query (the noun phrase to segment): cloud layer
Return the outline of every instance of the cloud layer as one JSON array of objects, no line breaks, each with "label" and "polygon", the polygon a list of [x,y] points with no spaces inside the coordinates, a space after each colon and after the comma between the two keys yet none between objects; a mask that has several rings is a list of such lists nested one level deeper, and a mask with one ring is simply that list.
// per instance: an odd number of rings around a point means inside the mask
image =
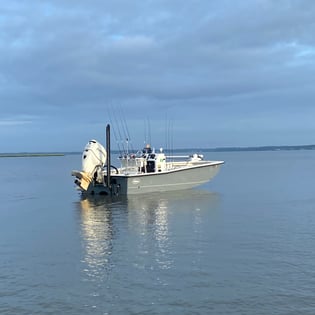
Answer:
[{"label": "cloud layer", "polygon": [[[286,144],[313,143],[314,125],[310,117],[315,117],[313,84],[314,80],[315,36],[315,3],[301,0],[203,1],[143,1],[134,3],[129,1],[28,1],[12,0],[0,5],[0,134],[12,140],[0,150],[78,150],[92,134],[103,135],[103,127],[108,121],[110,107],[122,106],[127,120],[136,137],[143,136],[143,121],[149,118],[158,136],[162,136],[166,116],[173,120],[179,147],[207,146]],[[22,132],[37,140],[36,144],[18,140]],[[44,144],[43,137],[49,137],[51,148]]]}]

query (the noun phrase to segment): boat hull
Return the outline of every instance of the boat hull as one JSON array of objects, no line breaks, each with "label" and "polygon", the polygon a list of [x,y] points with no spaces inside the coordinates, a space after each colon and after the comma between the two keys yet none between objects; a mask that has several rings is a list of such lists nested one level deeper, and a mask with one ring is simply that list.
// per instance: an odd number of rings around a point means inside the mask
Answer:
[{"label": "boat hull", "polygon": [[112,187],[111,191],[104,185],[91,183],[86,192],[89,194],[107,194],[111,193],[121,195],[128,195],[141,194],[153,192],[157,192],[172,191],[188,189],[204,184],[213,178],[218,172],[223,162],[219,161],[220,162],[214,162],[204,163],[187,167],[184,167],[168,171],[157,173],[129,174],[120,174],[112,175],[111,178]]}]

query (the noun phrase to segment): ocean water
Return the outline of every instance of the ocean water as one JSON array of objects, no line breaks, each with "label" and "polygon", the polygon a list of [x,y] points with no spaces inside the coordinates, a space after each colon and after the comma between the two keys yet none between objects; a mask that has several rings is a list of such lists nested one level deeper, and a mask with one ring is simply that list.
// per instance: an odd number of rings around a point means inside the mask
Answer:
[{"label": "ocean water", "polygon": [[95,198],[83,199],[75,189],[70,170],[80,168],[80,155],[71,155],[60,157],[30,158],[0,158],[1,181],[0,186],[0,314],[230,314],[315,314],[315,151],[274,151],[270,152],[225,152],[205,153],[207,158],[226,160],[218,175],[210,182],[197,189],[173,193],[145,195],[125,198]]}]

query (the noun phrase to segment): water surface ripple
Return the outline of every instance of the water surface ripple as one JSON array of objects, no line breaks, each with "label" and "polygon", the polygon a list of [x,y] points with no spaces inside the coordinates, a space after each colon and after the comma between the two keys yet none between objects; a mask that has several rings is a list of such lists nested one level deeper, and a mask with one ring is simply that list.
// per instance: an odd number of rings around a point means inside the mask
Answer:
[{"label": "water surface ripple", "polygon": [[315,151],[277,151],[273,152],[209,152],[209,158],[224,159],[226,163],[216,178],[198,189],[177,192],[129,197],[101,198],[83,198],[75,191],[70,172],[79,168],[80,156],[33,158],[0,158],[1,184],[0,235],[0,314],[251,314],[315,314],[315,175]]}]

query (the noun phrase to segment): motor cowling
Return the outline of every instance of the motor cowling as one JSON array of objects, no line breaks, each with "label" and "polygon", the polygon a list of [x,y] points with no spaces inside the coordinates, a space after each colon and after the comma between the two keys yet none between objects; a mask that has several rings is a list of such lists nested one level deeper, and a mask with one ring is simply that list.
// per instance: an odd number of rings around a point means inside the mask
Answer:
[{"label": "motor cowling", "polygon": [[95,173],[96,172],[100,170],[104,165],[106,161],[107,153],[105,149],[100,143],[95,140],[90,140],[86,145],[83,152],[82,157],[82,170],[87,173],[93,177]]}]

